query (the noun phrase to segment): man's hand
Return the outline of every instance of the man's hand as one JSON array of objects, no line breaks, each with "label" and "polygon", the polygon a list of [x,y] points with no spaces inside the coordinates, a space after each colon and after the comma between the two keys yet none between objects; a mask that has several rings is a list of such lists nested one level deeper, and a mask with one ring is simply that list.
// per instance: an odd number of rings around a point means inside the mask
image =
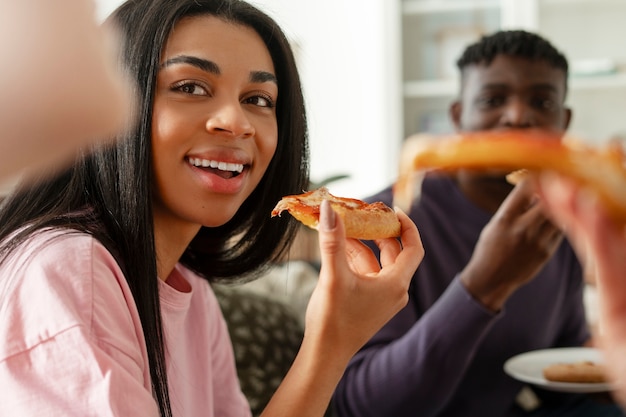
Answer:
[{"label": "man's hand", "polygon": [[535,192],[535,188],[532,178],[527,178],[515,187],[504,201],[494,216],[482,231],[470,261],[461,274],[461,280],[471,294],[493,312],[500,310],[508,297],[520,287],[534,278],[539,271],[552,256],[562,241],[562,233],[545,214],[541,201]]}]

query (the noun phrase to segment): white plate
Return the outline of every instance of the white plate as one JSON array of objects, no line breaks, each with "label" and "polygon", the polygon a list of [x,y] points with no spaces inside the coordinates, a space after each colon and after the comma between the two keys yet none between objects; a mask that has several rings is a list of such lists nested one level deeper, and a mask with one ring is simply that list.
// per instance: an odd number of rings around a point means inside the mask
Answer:
[{"label": "white plate", "polygon": [[597,349],[591,348],[554,348],[527,352],[513,357],[506,361],[504,365],[505,372],[517,380],[535,385],[548,390],[565,392],[580,393],[586,393],[610,391],[612,386],[608,383],[573,383],[548,381],[543,376],[543,368],[554,363],[567,362],[592,361],[599,363],[603,363],[603,358],[601,354]]}]

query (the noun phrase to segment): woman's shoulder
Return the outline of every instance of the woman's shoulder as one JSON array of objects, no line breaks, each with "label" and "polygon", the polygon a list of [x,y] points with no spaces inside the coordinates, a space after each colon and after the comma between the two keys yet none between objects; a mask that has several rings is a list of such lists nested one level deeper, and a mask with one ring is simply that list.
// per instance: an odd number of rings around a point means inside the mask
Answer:
[{"label": "woman's shoulder", "polygon": [[14,249],[0,265],[0,284],[9,270],[13,274],[29,280],[53,280],[58,286],[65,281],[73,282],[86,278],[99,278],[102,272],[120,272],[118,265],[112,254],[105,248],[103,244],[90,234],[74,230],[51,228],[35,232]]},{"label": "woman's shoulder", "polygon": [[92,250],[93,246],[99,245],[99,242],[90,234],[76,230],[61,228],[47,228],[40,230],[34,231],[28,236],[13,250],[8,258],[9,262],[35,263],[45,261],[49,259],[60,260],[58,258],[70,260],[73,257],[67,258],[73,252],[80,252],[81,257]]},{"label": "woman's shoulder", "polygon": [[[19,351],[31,348],[73,327],[84,327],[89,333],[98,320],[96,316],[104,307],[115,310],[114,302],[125,305],[125,291],[119,287],[126,284],[123,276],[113,257],[97,239],[85,233],[56,229],[49,229],[34,234],[21,243],[0,266],[0,307],[2,314],[0,321],[0,348]],[[0,352],[0,359],[11,352]],[[10,345],[5,345],[5,340],[11,340]]]}]

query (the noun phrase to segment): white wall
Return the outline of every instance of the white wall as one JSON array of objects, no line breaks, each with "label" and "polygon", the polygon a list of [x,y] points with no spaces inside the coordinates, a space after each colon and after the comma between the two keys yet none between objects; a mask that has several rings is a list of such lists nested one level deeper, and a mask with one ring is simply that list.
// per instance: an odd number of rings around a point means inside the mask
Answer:
[{"label": "white wall", "polygon": [[[278,21],[289,37],[297,46],[298,59],[308,108],[311,145],[311,175],[313,181],[320,181],[329,176],[339,174],[349,174],[351,178],[329,185],[331,192],[342,196],[362,197],[377,191],[392,181],[396,174],[396,165],[401,139],[401,77],[399,63],[399,52],[388,45],[399,45],[398,2],[386,0],[250,0]],[[101,18],[109,13],[122,1],[118,0],[97,0]]]}]

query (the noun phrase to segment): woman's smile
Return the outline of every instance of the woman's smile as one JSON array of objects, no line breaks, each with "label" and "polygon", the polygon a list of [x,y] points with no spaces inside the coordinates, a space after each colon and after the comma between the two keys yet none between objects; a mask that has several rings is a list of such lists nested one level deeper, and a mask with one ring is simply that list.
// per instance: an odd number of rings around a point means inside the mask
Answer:
[{"label": "woman's smile", "polygon": [[186,160],[191,169],[194,176],[200,183],[201,187],[206,188],[206,191],[223,194],[234,194],[240,192],[250,168],[250,164],[241,160],[233,159],[229,159],[209,158],[197,156],[188,156]]},{"label": "woman's smile", "polygon": [[241,174],[244,168],[244,164],[231,163],[205,159],[197,158],[188,158],[188,160],[191,165],[213,173],[227,179]]}]

